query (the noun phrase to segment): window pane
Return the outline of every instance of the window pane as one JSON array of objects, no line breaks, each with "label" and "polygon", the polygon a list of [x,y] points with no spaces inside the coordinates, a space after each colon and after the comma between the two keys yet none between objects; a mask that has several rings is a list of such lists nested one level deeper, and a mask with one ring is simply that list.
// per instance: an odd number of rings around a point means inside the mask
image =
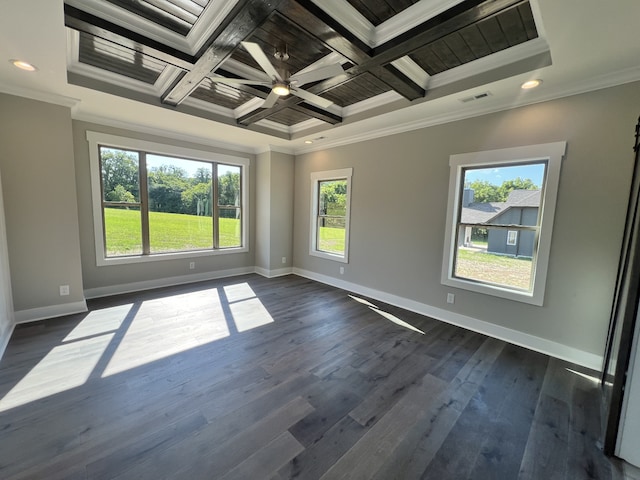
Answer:
[{"label": "window pane", "polygon": [[107,206],[103,209],[104,217],[104,224],[106,244],[106,257],[133,255],[139,255],[143,253],[142,244],[141,214],[138,206],[125,207],[123,206]]},{"label": "window pane", "polygon": [[151,253],[207,249],[213,248],[212,196],[212,163],[202,162],[147,154],[148,199],[149,205],[149,241]]},{"label": "window pane", "polygon": [[242,246],[241,213],[241,210],[238,208],[219,208],[219,247],[222,248],[237,247]]},{"label": "window pane", "polygon": [[319,200],[318,204],[319,210],[319,215],[342,216],[346,216],[346,205],[347,183],[346,179],[341,180],[321,181],[319,183]]},{"label": "window pane", "polygon": [[123,150],[104,147],[100,147],[101,174],[102,180],[103,201],[135,203],[139,203],[140,199],[139,194],[139,156],[137,152]]},{"label": "window pane", "polygon": [[[454,276],[461,278],[529,291],[532,285],[533,271],[533,264],[532,260],[535,242],[535,232],[530,230],[512,231],[502,228],[480,228],[465,226],[460,226],[458,230]],[[509,243],[509,233],[517,233],[514,244]]]},{"label": "window pane", "polygon": [[346,229],[346,217],[318,217],[317,240],[317,249],[320,251],[344,255],[345,251]]},{"label": "window pane", "polygon": [[217,165],[218,171],[218,206],[240,206],[241,199],[240,176],[241,168],[237,166],[221,165]]}]

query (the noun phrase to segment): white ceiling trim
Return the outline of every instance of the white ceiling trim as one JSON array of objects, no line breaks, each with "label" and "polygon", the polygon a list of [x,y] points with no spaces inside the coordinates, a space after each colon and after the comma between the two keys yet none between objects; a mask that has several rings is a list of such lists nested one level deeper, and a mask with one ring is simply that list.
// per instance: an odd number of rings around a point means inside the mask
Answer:
[{"label": "white ceiling trim", "polygon": [[227,0],[223,2],[218,2],[214,1],[209,3],[190,31],[187,36],[187,41],[191,48],[191,53],[194,54],[202,47],[233,9],[239,0]]},{"label": "white ceiling trim", "polygon": [[84,11],[131,30],[144,36],[182,51],[189,52],[193,49],[187,40],[183,36],[131,13],[103,0],[66,0],[66,3]]},{"label": "white ceiling trim", "polygon": [[324,11],[357,37],[357,38],[370,47],[374,45],[376,36],[375,27],[356,9],[344,0],[312,0],[314,4]]},{"label": "white ceiling trim", "polygon": [[401,34],[417,26],[430,19],[462,2],[462,0],[432,0],[428,1],[419,1],[381,24],[375,30],[375,40],[374,47],[381,45]]},{"label": "white ceiling trim", "polygon": [[426,90],[430,82],[430,75],[426,72],[414,61],[409,56],[405,56],[390,63],[394,66],[415,83]]},{"label": "white ceiling trim", "polygon": [[354,115],[365,112],[370,109],[382,106],[392,102],[404,99],[405,98],[393,90],[375,96],[361,101],[346,107],[343,107],[343,111],[345,118]]},{"label": "white ceiling trim", "polygon": [[5,93],[11,95],[58,105],[72,109],[81,103],[81,100],[74,98],[56,94],[55,93],[39,91],[7,85],[0,83],[0,93]]}]

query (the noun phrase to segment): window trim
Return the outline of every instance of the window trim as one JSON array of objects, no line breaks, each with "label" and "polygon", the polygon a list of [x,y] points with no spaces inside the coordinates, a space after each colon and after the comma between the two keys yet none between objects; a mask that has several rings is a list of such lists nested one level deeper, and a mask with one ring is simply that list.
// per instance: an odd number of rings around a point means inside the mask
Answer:
[{"label": "window trim", "polygon": [[[240,157],[199,150],[126,137],[91,131],[87,131],[86,136],[89,146],[94,242],[97,266],[102,266],[151,262],[183,258],[189,258],[249,252],[249,174],[250,158]],[[106,257],[105,250],[104,230],[102,216],[102,189],[99,146],[145,151],[145,153],[163,155],[187,159],[238,166],[243,170],[241,175],[242,219],[241,229],[242,237],[242,246],[219,249],[158,253],[147,255],[136,255],[117,257]]]},{"label": "window trim", "polygon": [[516,246],[518,242],[518,236],[519,230],[507,230],[507,232],[506,245],[511,246]]},{"label": "window trim", "polygon": [[[449,186],[441,280],[441,284],[449,286],[539,306],[543,306],[546,283],[560,173],[561,163],[566,151],[566,141],[452,155],[449,160],[450,169]],[[456,227],[461,201],[463,179],[462,175],[464,167],[477,167],[485,165],[531,163],[538,161],[547,161],[546,181],[542,189],[539,233],[537,250],[534,254],[534,276],[531,293],[458,278],[453,275],[456,244]]]},{"label": "window trim", "polygon": [[[343,263],[349,263],[350,212],[351,200],[351,189],[353,168],[347,168],[334,170],[315,172],[311,172],[310,176],[311,182],[311,202],[309,254],[318,257]],[[345,178],[347,183],[345,226],[345,250],[344,255],[326,252],[317,249],[317,217],[319,198],[319,186],[322,181],[340,180]]]}]

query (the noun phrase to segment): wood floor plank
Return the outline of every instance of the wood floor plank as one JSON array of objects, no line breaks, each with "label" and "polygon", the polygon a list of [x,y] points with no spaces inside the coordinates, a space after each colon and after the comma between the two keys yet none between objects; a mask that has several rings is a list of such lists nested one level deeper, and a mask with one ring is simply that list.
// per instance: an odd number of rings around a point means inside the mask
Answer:
[{"label": "wood floor plank", "polygon": [[220,480],[243,480],[256,478],[271,478],[285,464],[305,449],[289,432],[284,432],[259,450],[251,455],[223,476]]},{"label": "wood floor plank", "polygon": [[525,480],[545,478],[551,480],[559,480],[566,478],[567,466],[566,461],[568,450],[569,410],[566,403],[553,397],[543,394],[538,405],[520,469],[519,479]]},{"label": "wood floor plank", "polygon": [[394,407],[363,435],[361,439],[320,478],[325,480],[334,479],[369,479],[377,472],[403,437],[404,433],[421,418],[426,416],[431,409],[432,405],[429,399],[438,398],[440,393],[446,390],[448,384],[427,373],[420,384],[408,390],[404,397],[394,405]]}]

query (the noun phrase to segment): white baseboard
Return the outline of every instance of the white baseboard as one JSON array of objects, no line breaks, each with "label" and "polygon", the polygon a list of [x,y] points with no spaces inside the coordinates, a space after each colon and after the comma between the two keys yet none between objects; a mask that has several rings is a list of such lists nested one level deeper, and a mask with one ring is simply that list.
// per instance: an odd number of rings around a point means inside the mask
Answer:
[{"label": "white baseboard", "polygon": [[87,307],[86,303],[83,299],[82,301],[42,307],[18,311],[15,311],[14,316],[16,324],[20,324],[73,314],[85,312],[87,311]]},{"label": "white baseboard", "polygon": [[568,346],[543,338],[446,310],[388,293],[303,269],[293,268],[294,274],[336,287],[356,293],[411,311],[448,323],[539,352],[599,371],[602,366],[602,356],[591,353]]},{"label": "white baseboard", "polygon": [[197,274],[169,277],[145,281],[86,289],[84,291],[85,298],[88,299],[120,294],[130,293],[158,288],[193,283],[203,281],[255,273],[255,267],[251,266],[225,270],[214,271]]},{"label": "white baseboard", "polygon": [[5,352],[12,335],[15,328],[15,322],[8,331],[5,337],[4,338],[0,338],[0,360],[1,360]]},{"label": "white baseboard", "polygon": [[293,273],[293,269],[290,267],[278,269],[270,270],[265,269],[261,267],[255,267],[255,273],[256,273],[267,278],[271,278],[288,275]]}]

